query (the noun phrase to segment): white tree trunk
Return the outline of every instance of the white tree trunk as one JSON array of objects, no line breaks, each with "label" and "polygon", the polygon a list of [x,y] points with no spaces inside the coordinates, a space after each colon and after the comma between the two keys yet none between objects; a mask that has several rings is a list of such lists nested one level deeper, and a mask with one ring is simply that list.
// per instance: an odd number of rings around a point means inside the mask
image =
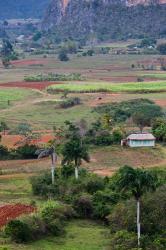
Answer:
[{"label": "white tree trunk", "polygon": [[78,167],[76,165],[75,170],[75,178],[78,179]]},{"label": "white tree trunk", "polygon": [[140,247],[140,242],[141,232],[140,217],[140,202],[141,201],[137,200],[137,231],[138,243],[138,247]]},{"label": "white tree trunk", "polygon": [[54,151],[53,154],[51,156],[52,163],[51,168],[52,184],[56,183],[55,182],[55,169],[56,165],[55,167],[56,163],[57,157]]},{"label": "white tree trunk", "polygon": [[53,164],[51,167],[51,172],[52,180],[52,184],[56,183],[55,182],[55,166]]}]

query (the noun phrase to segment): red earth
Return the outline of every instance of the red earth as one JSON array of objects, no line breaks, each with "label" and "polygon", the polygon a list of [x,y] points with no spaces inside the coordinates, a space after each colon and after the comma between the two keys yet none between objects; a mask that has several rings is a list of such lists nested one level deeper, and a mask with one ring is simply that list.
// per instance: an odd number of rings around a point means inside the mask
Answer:
[{"label": "red earth", "polygon": [[40,134],[39,132],[38,136],[39,137],[34,139],[28,138],[27,140],[24,136],[18,135],[11,135],[7,134],[3,135],[2,133],[1,138],[1,144],[6,147],[10,149],[17,148],[17,147],[25,145],[27,142],[30,145],[34,145],[41,146],[46,144],[50,141],[55,139],[55,136],[52,134],[47,133],[45,134]]},{"label": "red earth", "polygon": [[164,107],[162,108],[166,107],[166,100],[155,100],[156,104],[157,104],[162,107]]},{"label": "red earth", "polygon": [[35,65],[44,64],[48,63],[48,60],[46,59],[34,59],[28,60],[22,59],[24,60],[16,60],[11,62],[12,65],[18,66],[22,66]]},{"label": "red earth", "polygon": [[10,205],[6,205],[0,206],[0,227],[5,226],[7,223],[13,219],[14,219],[20,216],[20,215],[27,214],[31,213],[36,211],[36,208],[33,207],[28,205],[20,204],[14,204],[16,205],[8,204]]},{"label": "red earth", "polygon": [[56,84],[62,84],[59,82],[46,82],[48,81],[44,82],[28,82],[22,81],[24,82],[16,82],[2,83],[1,82],[0,87],[11,87],[26,88],[41,90],[45,89],[46,88],[51,85]]}]

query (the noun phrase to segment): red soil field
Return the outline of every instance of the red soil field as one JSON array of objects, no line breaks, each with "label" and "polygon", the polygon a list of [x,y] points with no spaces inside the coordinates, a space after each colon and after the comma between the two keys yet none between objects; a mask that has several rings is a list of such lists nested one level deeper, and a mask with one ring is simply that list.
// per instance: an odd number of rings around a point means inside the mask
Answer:
[{"label": "red soil field", "polygon": [[22,204],[17,204],[13,205],[9,204],[11,205],[4,205],[0,207],[0,227],[4,226],[10,221],[13,219],[14,219],[20,216],[20,215],[27,214],[37,211],[35,210],[37,209],[31,206]]},{"label": "red soil field", "polygon": [[39,146],[44,144],[44,145],[48,143],[50,141],[55,139],[55,136],[51,134],[39,134],[39,138],[37,139],[33,139],[25,140],[27,139],[23,136],[19,135],[3,135],[3,133],[1,139],[1,143],[4,147],[5,146],[10,149],[17,148],[17,147],[25,145],[25,143],[28,143],[30,145],[37,145]]},{"label": "red soil field", "polygon": [[12,65],[18,66],[22,66],[33,65],[44,64],[48,63],[48,60],[46,59],[33,59],[29,60],[25,59],[27,60],[16,60],[11,62]]},{"label": "red soil field", "polygon": [[166,100],[155,100],[155,103],[164,108],[165,106],[166,108]]},{"label": "red soil field", "polygon": [[11,87],[26,88],[33,89],[42,90],[46,88],[51,85],[56,84],[60,84],[59,82],[53,83],[55,82],[28,82],[22,81],[24,82],[16,82],[6,83],[2,83],[1,82],[0,87]]}]

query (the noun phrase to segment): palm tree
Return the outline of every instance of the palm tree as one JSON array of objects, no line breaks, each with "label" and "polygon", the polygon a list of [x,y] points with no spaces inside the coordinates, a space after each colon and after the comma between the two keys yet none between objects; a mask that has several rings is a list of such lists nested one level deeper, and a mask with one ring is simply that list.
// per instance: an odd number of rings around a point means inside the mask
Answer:
[{"label": "palm tree", "polygon": [[49,148],[44,149],[40,149],[36,151],[37,156],[38,154],[38,159],[44,158],[50,156],[51,156],[51,168],[52,184],[56,183],[55,182],[55,166],[57,159],[57,154],[56,154],[54,146],[50,146]]},{"label": "palm tree", "polygon": [[130,191],[136,200],[137,204],[137,229],[138,245],[139,248],[140,244],[141,228],[140,219],[140,202],[142,195],[149,191],[155,191],[157,184],[157,176],[153,173],[149,171],[142,169],[137,168],[137,169],[127,166],[125,166],[119,170],[118,179],[117,184],[120,191],[126,192]]},{"label": "palm tree", "polygon": [[63,157],[62,161],[62,165],[67,164],[73,163],[74,161],[75,169],[75,178],[78,179],[78,173],[79,167],[82,163],[82,160],[89,162],[90,160],[89,153],[88,155],[88,150],[86,146],[82,141],[80,136],[76,135],[78,136],[71,137],[64,145],[61,152]]}]

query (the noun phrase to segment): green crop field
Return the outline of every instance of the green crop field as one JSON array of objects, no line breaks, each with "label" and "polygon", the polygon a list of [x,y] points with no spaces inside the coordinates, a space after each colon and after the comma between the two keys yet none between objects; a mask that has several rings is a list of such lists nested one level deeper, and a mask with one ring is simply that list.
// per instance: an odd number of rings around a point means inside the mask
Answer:
[{"label": "green crop field", "polygon": [[27,99],[32,98],[39,95],[37,92],[31,90],[16,88],[0,88],[0,109],[3,109],[8,107],[14,104],[15,102]]},{"label": "green crop field", "polygon": [[53,85],[49,87],[48,86],[48,90],[64,91],[75,92],[122,92],[137,92],[144,91],[155,92],[166,91],[166,81],[159,81],[157,82],[139,82],[115,84],[106,82],[92,82],[70,83],[58,85]]},{"label": "green crop field", "polygon": [[153,74],[146,74],[142,76],[145,78],[150,78],[163,79],[163,80],[166,79],[166,73],[155,73]]}]

